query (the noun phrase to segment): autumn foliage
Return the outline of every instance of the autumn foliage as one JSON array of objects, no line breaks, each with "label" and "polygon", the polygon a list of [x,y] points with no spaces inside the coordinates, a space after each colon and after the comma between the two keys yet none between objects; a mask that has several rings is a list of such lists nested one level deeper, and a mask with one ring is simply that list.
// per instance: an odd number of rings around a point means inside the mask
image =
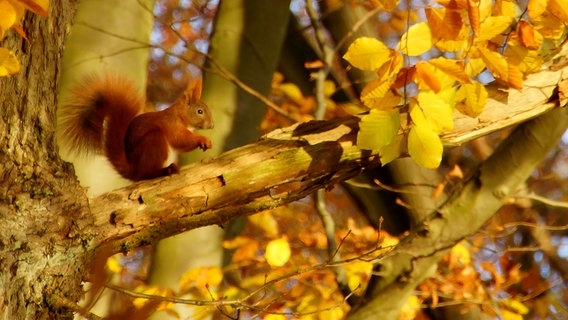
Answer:
[{"label": "autumn foliage", "polygon": [[[361,102],[372,111],[367,115],[363,116],[358,141],[359,148],[379,150],[383,165],[407,153],[418,163],[429,168],[437,168],[442,160],[443,147],[438,135],[453,129],[453,113],[458,112],[474,118],[482,112],[489,96],[485,86],[494,79],[508,90],[522,90],[524,75],[541,69],[547,46],[559,44],[565,31],[565,24],[568,19],[568,5],[565,1],[553,0],[541,0],[529,1],[527,8],[521,8],[521,4],[512,1],[470,0],[441,0],[424,8],[415,8],[416,13],[423,14],[423,19],[408,14],[406,30],[392,49],[382,41],[374,38],[360,38],[353,42],[344,57],[352,66],[364,70],[377,72],[377,79],[366,85],[361,94]],[[399,2],[381,1],[387,11],[395,10]],[[400,125],[402,113],[408,117],[407,125]]]}]

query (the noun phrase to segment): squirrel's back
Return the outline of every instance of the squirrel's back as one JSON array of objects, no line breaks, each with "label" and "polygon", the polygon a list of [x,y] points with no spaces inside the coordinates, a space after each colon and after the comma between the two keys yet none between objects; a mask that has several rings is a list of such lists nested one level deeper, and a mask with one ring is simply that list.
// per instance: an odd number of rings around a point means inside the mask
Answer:
[{"label": "squirrel's back", "polygon": [[61,129],[60,137],[64,145],[72,152],[76,154],[93,152],[98,153],[104,153],[113,152],[113,150],[108,150],[109,144],[105,139],[117,139],[116,143],[111,143],[111,148],[123,148],[124,138],[128,125],[142,110],[143,106],[142,95],[133,82],[125,77],[107,73],[102,75],[93,75],[85,77],[73,88],[69,99],[63,103],[59,112],[59,121],[58,125]]}]

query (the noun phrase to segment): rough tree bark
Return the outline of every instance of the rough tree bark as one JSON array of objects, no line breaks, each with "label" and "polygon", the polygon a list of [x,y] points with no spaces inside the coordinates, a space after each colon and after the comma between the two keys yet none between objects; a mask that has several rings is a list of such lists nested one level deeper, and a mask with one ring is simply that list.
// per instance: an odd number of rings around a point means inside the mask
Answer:
[{"label": "rough tree bark", "polygon": [[61,308],[68,301],[75,304],[82,295],[81,282],[88,272],[86,250],[94,236],[86,226],[93,221],[84,191],[77,183],[71,166],[61,161],[57,153],[54,136],[56,99],[55,95],[58,84],[60,60],[63,48],[62,44],[74,12],[74,2],[51,1],[50,10],[51,19],[27,13],[22,25],[30,41],[26,41],[11,30],[2,45],[16,52],[21,64],[21,71],[14,76],[0,78],[0,138],[0,319],[73,319],[69,309]]}]

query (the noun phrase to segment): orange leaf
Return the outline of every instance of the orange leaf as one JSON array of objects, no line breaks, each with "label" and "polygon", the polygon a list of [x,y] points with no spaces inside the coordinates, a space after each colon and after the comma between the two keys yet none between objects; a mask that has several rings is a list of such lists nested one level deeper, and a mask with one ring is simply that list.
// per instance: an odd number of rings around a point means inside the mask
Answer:
[{"label": "orange leaf", "polygon": [[425,84],[435,92],[439,92],[441,88],[441,84],[439,80],[434,72],[433,68],[424,61],[421,61],[416,64],[416,76]]},{"label": "orange leaf", "polygon": [[568,2],[565,0],[550,0],[548,1],[548,5],[547,7],[550,12],[561,20],[565,22],[568,21]]},{"label": "orange leaf", "polygon": [[479,36],[480,21],[480,17],[479,2],[475,0],[468,0],[468,14],[470,22],[471,28],[475,36]]},{"label": "orange leaf", "polygon": [[428,62],[445,73],[449,75],[459,81],[463,83],[469,83],[470,81],[469,77],[466,73],[464,68],[463,61],[445,58],[446,57],[439,57],[434,59],[429,60]]},{"label": "orange leaf", "polygon": [[27,8],[33,12],[47,17],[48,16],[48,12],[47,12],[49,4],[49,0],[35,0],[37,1],[29,0],[17,0],[20,2],[24,4]]},{"label": "orange leaf", "polygon": [[469,0],[437,0],[438,3],[448,8],[455,9],[466,9],[468,8],[468,4],[467,1]]},{"label": "orange leaf", "polygon": [[[518,31],[520,43],[528,49],[535,50],[539,49],[543,39],[538,32],[534,30],[533,26],[527,22],[523,20],[518,23]],[[540,38],[537,37],[540,36]]]},{"label": "orange leaf", "polygon": [[393,85],[391,86],[394,88],[400,88],[404,86],[413,81],[415,77],[416,69],[415,67],[405,67],[399,71],[397,75]]},{"label": "orange leaf", "polygon": [[517,66],[510,64],[508,64],[508,76],[507,81],[510,87],[511,87],[520,91],[523,87],[523,75]]},{"label": "orange leaf", "polygon": [[458,11],[450,9],[442,8],[429,8],[425,10],[425,12],[427,18],[433,35],[438,38],[446,40],[456,40],[458,37],[461,29],[463,25],[463,21]]},{"label": "orange leaf", "polygon": [[29,43],[29,40],[25,32],[22,27],[18,25],[14,25],[13,28],[17,33]]}]

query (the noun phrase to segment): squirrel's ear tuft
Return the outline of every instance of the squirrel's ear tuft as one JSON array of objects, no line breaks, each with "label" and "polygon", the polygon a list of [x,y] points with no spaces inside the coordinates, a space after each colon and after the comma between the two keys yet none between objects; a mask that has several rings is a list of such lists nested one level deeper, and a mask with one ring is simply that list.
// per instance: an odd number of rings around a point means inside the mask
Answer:
[{"label": "squirrel's ear tuft", "polygon": [[202,88],[202,78],[200,77],[198,78],[192,79],[190,80],[184,93],[184,96],[189,99],[199,99],[201,98]]}]

